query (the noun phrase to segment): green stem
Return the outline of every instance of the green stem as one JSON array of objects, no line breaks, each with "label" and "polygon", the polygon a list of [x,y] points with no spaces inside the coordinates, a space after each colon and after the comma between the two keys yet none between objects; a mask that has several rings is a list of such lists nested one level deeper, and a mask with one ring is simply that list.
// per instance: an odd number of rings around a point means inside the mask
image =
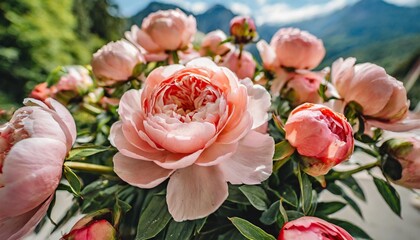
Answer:
[{"label": "green stem", "polygon": [[379,160],[372,163],[362,166],[359,167],[355,169],[347,171],[339,172],[334,172],[334,175],[338,177],[335,179],[345,179],[352,175],[362,171],[372,169],[372,168],[380,166],[380,162]]},{"label": "green stem", "polygon": [[79,162],[70,161],[66,161],[64,164],[64,166],[66,166],[74,170],[77,170],[91,173],[108,174],[115,174],[112,167],[95,164]]}]

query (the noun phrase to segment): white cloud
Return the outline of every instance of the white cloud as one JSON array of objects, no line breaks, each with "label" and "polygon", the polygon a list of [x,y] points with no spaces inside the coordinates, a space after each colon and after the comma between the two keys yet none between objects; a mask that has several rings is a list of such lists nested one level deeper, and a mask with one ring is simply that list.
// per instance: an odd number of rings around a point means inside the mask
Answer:
[{"label": "white cloud", "polygon": [[394,4],[400,6],[407,6],[409,7],[420,6],[420,0],[383,0],[389,3]]},{"label": "white cloud", "polygon": [[284,3],[279,3],[263,6],[254,16],[256,20],[257,24],[270,23],[287,23],[294,22],[311,19],[315,17],[325,15],[327,14],[343,8],[348,4],[348,0],[332,0],[325,4],[318,4],[308,5],[298,8],[292,8],[288,5]]},{"label": "white cloud", "polygon": [[238,2],[234,2],[229,5],[229,7],[232,11],[233,12],[237,14],[247,16],[251,15],[251,8],[245,4],[240,3]]}]

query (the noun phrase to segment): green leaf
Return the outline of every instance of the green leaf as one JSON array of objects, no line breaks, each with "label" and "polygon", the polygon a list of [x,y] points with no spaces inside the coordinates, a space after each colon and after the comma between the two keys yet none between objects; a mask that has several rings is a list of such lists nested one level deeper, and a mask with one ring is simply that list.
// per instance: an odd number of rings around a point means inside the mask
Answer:
[{"label": "green leaf", "polygon": [[292,146],[290,144],[287,140],[285,140],[275,144],[275,152],[273,158],[273,160],[278,161],[283,161],[287,159],[295,152],[295,148]]},{"label": "green leaf", "polygon": [[285,186],[280,193],[281,196],[283,201],[292,206],[296,208],[298,207],[298,198],[296,193],[294,189],[289,185],[285,185]]},{"label": "green leaf", "polygon": [[239,189],[246,197],[253,206],[257,209],[261,211],[267,210],[267,206],[268,198],[266,193],[262,187],[258,186],[245,185],[240,187],[239,188]]},{"label": "green leaf", "polygon": [[343,228],[353,237],[357,239],[370,240],[372,240],[372,238],[363,230],[357,226],[349,222],[337,219],[331,219],[327,218],[326,221],[337,225]]},{"label": "green leaf", "polygon": [[307,174],[299,170],[298,173],[298,177],[301,194],[300,197],[300,201],[302,209],[305,214],[308,213],[311,207],[312,193],[312,184]]},{"label": "green leaf", "polygon": [[69,167],[65,166],[64,167],[64,175],[67,180],[69,183],[71,189],[76,196],[80,196],[80,192],[82,187],[82,183],[80,179]]},{"label": "green leaf", "polygon": [[260,220],[263,224],[268,225],[270,225],[276,222],[280,212],[279,209],[280,205],[280,201],[276,201],[266,210],[263,212],[260,218]]},{"label": "green leaf", "polygon": [[359,216],[363,219],[363,215],[361,210],[360,208],[354,200],[345,193],[341,187],[334,183],[329,183],[328,187],[326,188],[333,194],[341,196],[344,200],[346,200],[349,205],[354,209]]},{"label": "green leaf", "polygon": [[402,175],[402,166],[400,162],[398,160],[391,156],[387,154],[386,153],[383,157],[381,164],[382,170],[385,175],[389,178],[395,181],[401,179]]},{"label": "green leaf", "polygon": [[291,221],[299,218],[305,216],[302,212],[292,210],[288,210],[286,211],[289,222],[290,221]]},{"label": "green leaf", "polygon": [[143,212],[141,212],[140,218],[138,224],[137,231],[136,240],[150,239],[156,236],[160,232],[164,229],[171,219],[171,215],[169,213],[167,208],[165,196],[158,195],[154,195],[149,203],[145,208]]},{"label": "green leaf", "polygon": [[322,215],[326,216],[334,213],[340,210],[346,206],[346,204],[342,202],[335,201],[333,202],[319,202],[317,206],[316,213],[316,215]]},{"label": "green leaf", "polygon": [[247,198],[242,192],[243,191],[239,190],[239,186],[235,186],[230,184],[228,184],[228,188],[229,194],[227,200],[228,201],[235,203],[247,205],[250,205],[250,203]]},{"label": "green leaf", "polygon": [[366,198],[364,193],[363,190],[355,179],[351,176],[347,177],[349,178],[344,179],[340,179],[339,181],[346,185],[352,191],[355,196],[364,201],[366,201]]},{"label": "green leaf", "polygon": [[229,219],[241,233],[244,236],[248,239],[253,240],[275,240],[275,238],[271,235],[265,232],[265,231],[251,223],[246,220],[236,217],[231,217],[233,218],[229,218]]},{"label": "green leaf", "polygon": [[281,201],[280,200],[279,209],[280,214],[277,220],[278,226],[280,229],[286,222],[290,221],[288,219],[288,217],[287,213],[283,206],[283,202]]},{"label": "green leaf", "polygon": [[206,220],[206,218],[190,221],[177,222],[173,220],[171,220],[166,230],[166,233],[165,240],[189,240],[189,239],[200,231]]},{"label": "green leaf", "polygon": [[381,195],[393,212],[401,218],[401,207],[400,198],[398,192],[387,182],[381,179],[374,177],[373,176],[374,182],[378,190]]},{"label": "green leaf", "polygon": [[85,147],[81,147],[73,148],[69,153],[69,157],[68,155],[67,160],[71,160],[82,159],[86,157],[94,155],[98,153],[103,152],[110,149],[108,147],[92,146],[83,146]]}]

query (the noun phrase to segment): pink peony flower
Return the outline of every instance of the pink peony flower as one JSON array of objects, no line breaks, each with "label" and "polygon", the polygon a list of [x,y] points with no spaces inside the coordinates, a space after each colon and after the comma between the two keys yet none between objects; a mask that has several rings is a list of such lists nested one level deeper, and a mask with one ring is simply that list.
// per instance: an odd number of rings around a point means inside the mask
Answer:
[{"label": "pink peony flower", "polygon": [[239,79],[250,78],[252,79],[254,75],[256,66],[256,63],[253,58],[252,54],[246,51],[242,51],[242,53],[240,57],[239,55],[239,51],[232,51],[223,57],[223,61],[221,65],[228,68],[232,71],[237,75]]},{"label": "pink peony flower", "polygon": [[126,81],[133,75],[133,71],[137,64],[141,63],[145,63],[144,57],[137,48],[130,43],[124,40],[120,40],[116,42],[111,42],[104,46],[95,53],[94,52],[93,58],[91,64],[93,73],[101,85],[111,85],[117,82],[122,81]]},{"label": "pink peony flower", "polygon": [[364,116],[370,119],[378,120],[384,122],[393,123],[406,118],[408,111],[407,93],[402,83],[387,74],[383,68],[371,63],[358,64],[354,66],[356,58],[348,58],[344,60],[341,58],[333,62],[331,75],[332,81],[345,104],[349,103],[353,101],[357,103],[363,108],[362,112]]},{"label": "pink peony flower", "polygon": [[73,227],[70,232],[62,237],[62,240],[117,240],[116,234],[117,236],[116,231],[114,227],[105,219],[101,219],[101,215],[104,215],[110,211],[106,211],[101,210],[99,211],[85,216],[77,222]]},{"label": "pink peony flower", "polygon": [[85,92],[93,85],[93,81],[89,74],[89,72],[85,67],[81,66],[68,66],[64,68],[67,72],[67,74],[66,74],[60,78],[58,82],[55,86],[56,86],[57,91],[73,91],[77,93],[81,93]]},{"label": "pink peony flower", "polygon": [[25,106],[17,110],[9,122],[0,126],[0,239],[19,239],[34,229],[36,225],[44,216],[53,197],[54,192],[61,178],[63,162],[76,137],[76,130],[74,121],[67,109],[56,101],[49,98],[44,103],[34,99],[25,99]]},{"label": "pink peony flower", "polygon": [[230,22],[230,33],[233,37],[235,41],[235,43],[244,44],[251,42],[257,35],[256,28],[256,26],[252,18],[245,16],[235,16]]},{"label": "pink peony flower", "polygon": [[188,16],[177,8],[176,10],[168,10],[162,11],[162,10],[152,13],[146,17],[143,21],[140,29],[135,25],[132,26],[131,31],[125,33],[126,38],[130,41],[136,44],[142,48],[148,53],[162,53],[166,51],[181,50],[185,49],[191,43],[196,32],[196,20],[192,15]]},{"label": "pink peony flower", "polygon": [[[399,174],[402,176],[398,179],[393,179],[391,175],[390,180],[397,184],[405,187],[410,188],[420,189],[420,137],[412,137],[410,138],[401,138],[391,139],[387,141],[382,145],[381,150],[383,149],[385,153],[390,155],[394,159],[398,161],[401,166],[401,171]],[[395,167],[392,167],[391,171],[396,171]],[[387,172],[387,168],[383,171]]]},{"label": "pink peony flower", "polygon": [[353,240],[353,237],[346,231],[342,228],[336,225],[330,223],[321,219],[314,217],[305,216],[292,221],[286,223],[282,228],[279,235],[278,240],[342,240]]},{"label": "pink peony flower", "polygon": [[313,72],[305,70],[300,70],[297,72],[291,74],[291,78],[287,80],[286,91],[292,95],[291,97],[293,101],[291,102],[295,105],[299,105],[306,102],[311,103],[322,103],[322,99],[318,92],[320,86],[323,81],[325,76],[324,72]]},{"label": "pink peony flower", "polygon": [[324,175],[334,166],[349,158],[353,151],[354,145],[353,135],[351,126],[343,115],[335,112],[328,108],[318,104],[305,103],[299,106],[292,111],[285,125],[286,138],[292,146],[296,148],[298,152],[302,157],[305,172],[312,176],[317,176]]},{"label": "pink peony flower", "polygon": [[119,107],[120,120],[111,126],[110,141],[120,151],[114,157],[114,170],[120,178],[132,185],[143,188],[153,188],[169,178],[166,198],[169,211],[176,221],[202,218],[217,210],[228,196],[227,182],[234,184],[259,184],[270,176],[272,169],[272,158],[274,151],[274,140],[268,135],[253,130],[265,124],[268,118],[267,110],[270,106],[270,96],[263,87],[255,85],[248,79],[240,82],[232,72],[226,68],[216,66],[210,59],[198,58],[188,63],[185,67],[181,65],[172,65],[155,69],[147,78],[142,90],[130,90],[123,95]]},{"label": "pink peony flower", "polygon": [[227,37],[223,31],[219,30],[214,30],[216,31],[209,32],[203,39],[201,44],[200,53],[201,56],[212,56],[217,55],[222,56],[229,52],[229,51],[233,50],[234,46],[230,43],[226,43],[220,44],[227,39]]},{"label": "pink peony flower", "polygon": [[299,69],[312,69],[318,66],[324,57],[326,52],[322,41],[309,33],[296,28],[282,28],[273,36],[269,45],[263,39],[257,43],[257,47],[260,53],[263,63],[264,68],[273,71],[281,67],[285,67]]}]

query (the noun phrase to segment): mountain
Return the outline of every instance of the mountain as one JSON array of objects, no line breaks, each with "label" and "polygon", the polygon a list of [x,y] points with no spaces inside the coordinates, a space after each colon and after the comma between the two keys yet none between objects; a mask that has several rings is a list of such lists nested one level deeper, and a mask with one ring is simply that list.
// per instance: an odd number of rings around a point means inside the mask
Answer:
[{"label": "mountain", "polygon": [[236,16],[233,12],[222,5],[218,4],[216,4],[205,12],[196,16],[197,22],[197,27],[199,31],[206,33],[218,29],[220,29],[226,33],[229,33],[229,24],[231,19]]},{"label": "mountain", "polygon": [[134,24],[141,26],[142,20],[150,14],[159,10],[163,10],[174,9],[178,8],[184,12],[188,15],[191,15],[192,13],[176,5],[172,4],[157,2],[152,2],[146,6],[147,7],[143,9],[128,19],[129,27]]}]

